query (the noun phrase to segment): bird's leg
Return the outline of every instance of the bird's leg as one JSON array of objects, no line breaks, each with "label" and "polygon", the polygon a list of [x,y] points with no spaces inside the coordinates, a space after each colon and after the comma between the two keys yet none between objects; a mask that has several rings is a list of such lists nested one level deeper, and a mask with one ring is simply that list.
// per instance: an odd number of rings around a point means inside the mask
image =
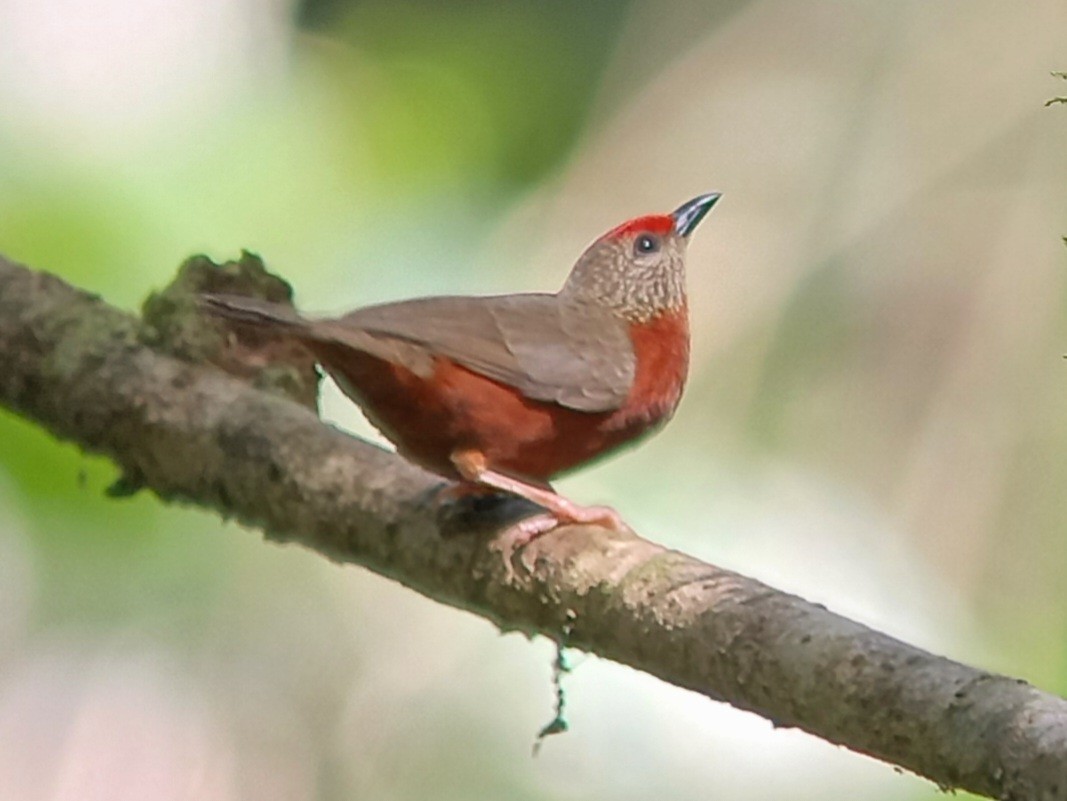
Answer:
[{"label": "bird's leg", "polygon": [[456,503],[472,497],[477,498],[485,496],[500,495],[501,491],[489,485],[464,480],[459,482],[450,482],[437,487],[434,491],[433,500],[436,506],[443,506]]},{"label": "bird's leg", "polygon": [[523,519],[502,532],[496,543],[510,564],[510,558],[513,553],[538,537],[562,525],[569,524],[582,524],[599,525],[615,531],[627,531],[628,527],[614,509],[606,506],[581,506],[561,496],[550,489],[489,469],[484,453],[474,450],[465,450],[452,453],[451,460],[464,480],[515,494],[545,508],[548,512]]},{"label": "bird's leg", "polygon": [[483,453],[468,450],[455,452],[451,458],[464,480],[516,494],[550,511],[556,524],[537,533],[544,533],[562,524],[583,524],[600,525],[616,531],[626,531],[629,529],[615,510],[606,506],[582,506],[574,503],[550,489],[504,474],[489,469]]}]

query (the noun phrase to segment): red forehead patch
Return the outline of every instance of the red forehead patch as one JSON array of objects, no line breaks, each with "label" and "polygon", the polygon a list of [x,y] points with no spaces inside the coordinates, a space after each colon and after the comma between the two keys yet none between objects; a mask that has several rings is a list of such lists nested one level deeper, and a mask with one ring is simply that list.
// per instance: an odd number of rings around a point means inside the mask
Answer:
[{"label": "red forehead patch", "polygon": [[605,237],[624,237],[646,232],[662,235],[669,234],[674,228],[674,218],[670,215],[649,215],[630,220],[620,225],[606,234]]}]

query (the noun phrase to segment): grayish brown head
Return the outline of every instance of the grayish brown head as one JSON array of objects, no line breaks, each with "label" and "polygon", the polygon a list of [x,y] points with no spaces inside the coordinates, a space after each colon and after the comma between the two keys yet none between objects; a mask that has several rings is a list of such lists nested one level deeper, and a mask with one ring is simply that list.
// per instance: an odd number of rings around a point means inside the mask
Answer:
[{"label": "grayish brown head", "polygon": [[633,322],[644,322],[666,312],[681,310],[685,305],[685,259],[688,237],[719,198],[720,193],[711,193],[692,199],[670,214],[645,216],[633,219],[613,229],[596,240],[579,258],[560,293],[561,298],[606,307]]}]

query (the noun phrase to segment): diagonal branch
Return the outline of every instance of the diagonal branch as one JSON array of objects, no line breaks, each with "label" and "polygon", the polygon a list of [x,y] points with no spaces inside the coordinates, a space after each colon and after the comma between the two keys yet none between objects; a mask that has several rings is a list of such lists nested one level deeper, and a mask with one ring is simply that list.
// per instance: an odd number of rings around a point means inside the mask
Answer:
[{"label": "diagonal branch", "polygon": [[153,327],[47,275],[0,260],[0,403],[37,422],[56,435],[116,461],[131,487],[145,486],[164,499],[199,504],[263,529],[271,539],[297,542],[335,559],[360,564],[444,603],[474,612],[502,627],[558,637],[569,626],[568,643],[650,673],[670,682],[911,770],[938,783],[1006,799],[1067,799],[1067,702],[1017,680],[988,674],[914,648],[793,596],[638,538],[587,527],[562,529],[533,542],[524,555],[533,568],[510,582],[501,558],[478,536],[441,537],[426,497],[438,480],[392,455],[321,423],[312,411],[275,393],[262,391],[162,341]]}]

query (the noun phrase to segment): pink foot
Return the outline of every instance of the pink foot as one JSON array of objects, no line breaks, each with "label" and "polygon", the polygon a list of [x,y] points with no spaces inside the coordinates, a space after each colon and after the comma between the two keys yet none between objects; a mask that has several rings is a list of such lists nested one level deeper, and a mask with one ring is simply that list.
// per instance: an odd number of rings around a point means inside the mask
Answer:
[{"label": "pink foot", "polygon": [[[560,499],[564,502],[556,510],[528,517],[508,527],[494,539],[491,548],[499,552],[504,559],[509,583],[516,578],[513,563],[514,553],[523,549],[537,538],[563,525],[598,525],[620,533],[630,529],[615,510],[606,506],[593,506],[585,507]],[[520,556],[520,563],[527,573],[532,572],[533,566]]]},{"label": "pink foot", "polygon": [[[468,482],[509,492],[545,508],[548,512],[529,517],[507,528],[496,538],[492,547],[504,556],[509,580],[514,578],[512,559],[513,554],[538,537],[562,525],[573,524],[599,525],[615,531],[627,531],[628,527],[613,509],[603,506],[580,506],[559,495],[549,486],[536,483],[490,469],[484,452],[472,449],[455,451],[450,457],[459,474]],[[523,565],[529,572],[530,566],[523,560]]]}]

